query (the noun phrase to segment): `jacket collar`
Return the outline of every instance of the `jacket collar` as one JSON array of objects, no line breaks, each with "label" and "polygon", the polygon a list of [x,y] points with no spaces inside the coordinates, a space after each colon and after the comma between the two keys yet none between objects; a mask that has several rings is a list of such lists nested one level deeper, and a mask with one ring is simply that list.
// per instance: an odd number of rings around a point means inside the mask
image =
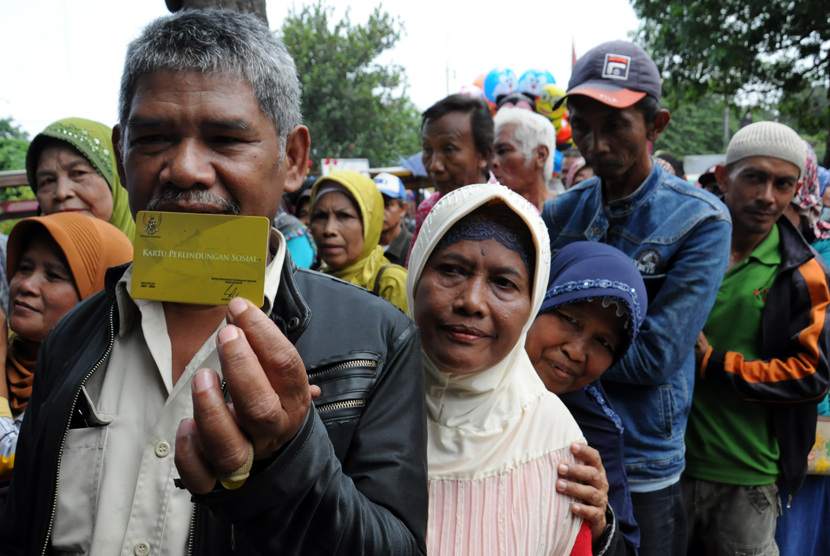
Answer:
[{"label": "jacket collar", "polygon": [[[648,200],[652,194],[665,179],[667,174],[659,165],[653,163],[651,171],[645,180],[636,190],[626,197],[608,203],[605,209],[607,215],[611,218],[615,218],[624,217],[639,210]],[[601,197],[602,193],[601,182],[597,188],[597,193],[600,197],[599,202],[604,203]]]},{"label": "jacket collar", "polygon": [[809,244],[798,230],[786,216],[782,215],[777,222],[780,238],[782,260],[779,272],[799,267],[814,258],[814,254]]},{"label": "jacket collar", "polygon": [[[596,177],[579,184],[569,191],[588,190],[582,197],[581,208],[585,214],[580,218],[572,218],[567,221],[564,231],[577,236],[581,236],[590,241],[602,241],[610,225],[609,220],[626,217],[636,212],[646,204],[657,189],[667,178],[668,174],[657,164],[653,164],[652,169],[646,179],[633,193],[628,196],[605,205],[602,193],[602,182],[600,178]],[[587,219],[588,225],[584,226]]]},{"label": "jacket collar", "polygon": [[[296,343],[309,324],[312,316],[311,311],[304,299],[294,277],[298,271],[290,256],[286,256],[282,268],[279,287],[270,316],[280,329],[292,343]],[[127,263],[122,265],[108,269],[105,278],[105,290],[117,313],[116,285],[131,263]],[[117,314],[114,323],[117,327],[119,321]]]}]

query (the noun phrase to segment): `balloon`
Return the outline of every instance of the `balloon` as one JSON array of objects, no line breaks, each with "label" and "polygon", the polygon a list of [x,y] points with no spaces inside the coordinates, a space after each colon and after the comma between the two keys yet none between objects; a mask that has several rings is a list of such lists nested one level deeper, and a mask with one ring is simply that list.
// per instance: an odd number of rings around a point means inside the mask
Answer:
[{"label": "balloon", "polygon": [[536,108],[537,112],[545,116],[553,122],[558,132],[561,120],[565,112],[567,102],[563,102],[555,111],[552,106],[566,95],[566,91],[557,85],[553,84],[547,84],[542,87],[541,92],[536,100]]},{"label": "balloon", "polygon": [[483,89],[487,99],[494,103],[498,103],[500,97],[505,96],[516,91],[517,85],[517,79],[515,74],[512,70],[505,68],[497,68],[488,73],[484,80],[484,85]]},{"label": "balloon", "polygon": [[563,153],[556,148],[554,151],[554,160],[553,171],[552,173],[554,177],[558,177],[561,173],[563,157]]},{"label": "balloon", "polygon": [[518,90],[523,93],[533,97],[539,96],[543,87],[548,84],[556,84],[555,80],[551,73],[543,69],[531,69],[524,73],[518,80]]},{"label": "balloon", "polygon": [[535,102],[533,98],[520,92],[515,92],[502,97],[497,106],[497,111],[505,107],[513,107],[527,110],[531,112],[535,112]]},{"label": "balloon", "polygon": [[558,131],[556,140],[558,145],[566,146],[573,146],[572,134],[570,124],[566,119],[561,119],[561,127]]},{"label": "balloon", "polygon": [[484,93],[484,81],[487,74],[482,74],[476,78],[471,86],[476,87],[482,91],[481,97],[486,101],[489,108],[492,114],[494,115],[496,111],[496,104],[488,99]]},{"label": "balloon", "polygon": [[458,94],[466,95],[470,96],[474,98],[485,98],[484,93],[482,89],[475,85],[471,84],[472,85],[463,85],[459,90]]}]

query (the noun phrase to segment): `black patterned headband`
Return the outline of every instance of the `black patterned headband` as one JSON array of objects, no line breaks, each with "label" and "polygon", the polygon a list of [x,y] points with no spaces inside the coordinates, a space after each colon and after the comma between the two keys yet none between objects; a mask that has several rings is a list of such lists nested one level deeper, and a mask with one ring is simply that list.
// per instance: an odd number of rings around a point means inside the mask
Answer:
[{"label": "black patterned headband", "polygon": [[532,283],[536,256],[532,235],[527,225],[522,218],[504,204],[486,205],[475,210],[452,226],[437,244],[433,252],[439,251],[449,247],[463,240],[482,241],[493,239],[502,245],[518,254],[521,257]]}]

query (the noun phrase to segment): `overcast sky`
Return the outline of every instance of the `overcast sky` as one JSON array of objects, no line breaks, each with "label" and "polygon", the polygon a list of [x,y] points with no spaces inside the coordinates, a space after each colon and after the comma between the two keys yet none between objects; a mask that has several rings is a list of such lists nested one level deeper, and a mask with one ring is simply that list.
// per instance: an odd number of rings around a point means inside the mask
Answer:
[{"label": "overcast sky", "polygon": [[[447,67],[449,63],[449,89],[451,93],[497,66],[510,67],[519,76],[529,68],[547,68],[565,86],[570,74],[572,38],[578,55],[605,41],[628,38],[628,32],[637,28],[637,19],[627,0],[592,0],[516,3],[475,3],[446,0],[385,0],[382,8],[403,21],[406,33],[395,49],[382,55],[379,62],[394,62],[404,67],[409,80],[408,93],[421,110],[447,94]],[[163,0],[0,0],[0,118],[11,117],[33,136],[53,121],[69,116],[84,117],[112,125],[116,122],[119,81],[127,44],[154,18],[168,13]],[[351,22],[365,22],[378,2],[363,0],[327,0],[339,19],[351,3]],[[290,8],[303,6],[302,1],[266,0],[270,27],[278,29]],[[498,8],[489,11],[483,7],[489,4]]]}]

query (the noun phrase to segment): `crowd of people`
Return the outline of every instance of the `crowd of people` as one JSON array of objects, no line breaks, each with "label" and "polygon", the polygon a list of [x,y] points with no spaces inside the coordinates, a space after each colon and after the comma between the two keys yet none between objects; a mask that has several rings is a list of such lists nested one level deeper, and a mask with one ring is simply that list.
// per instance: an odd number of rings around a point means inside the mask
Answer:
[{"label": "crowd of people", "polygon": [[[642,48],[623,40],[600,44],[578,60],[559,108],[566,102],[574,146],[562,155],[561,185],[554,174],[557,133],[551,121],[519,102],[501,102],[497,112],[473,94],[449,95],[422,113],[422,157],[435,191],[415,208],[400,177],[343,170],[308,179],[308,156],[314,140],[301,122],[299,81],[293,61],[275,35],[254,16],[223,10],[188,10],[151,22],[128,47],[121,87],[118,124],[113,128],[79,118],[60,119],[33,139],[25,166],[42,214],[16,223],[4,254],[5,372],[0,381],[0,480],[11,480],[0,513],[0,555],[366,554],[643,556],[821,554],[830,539],[821,518],[830,511],[828,478],[809,474],[819,414],[827,415],[830,339],[828,326],[830,227],[822,210],[830,175],[797,132],[778,122],[753,122],[732,136],[724,161],[691,185],[677,160],[650,150],[672,119],[661,103],[660,70]],[[222,307],[142,300],[131,294],[135,215],[142,210],[263,216],[272,221],[262,307],[238,297]]]}]

